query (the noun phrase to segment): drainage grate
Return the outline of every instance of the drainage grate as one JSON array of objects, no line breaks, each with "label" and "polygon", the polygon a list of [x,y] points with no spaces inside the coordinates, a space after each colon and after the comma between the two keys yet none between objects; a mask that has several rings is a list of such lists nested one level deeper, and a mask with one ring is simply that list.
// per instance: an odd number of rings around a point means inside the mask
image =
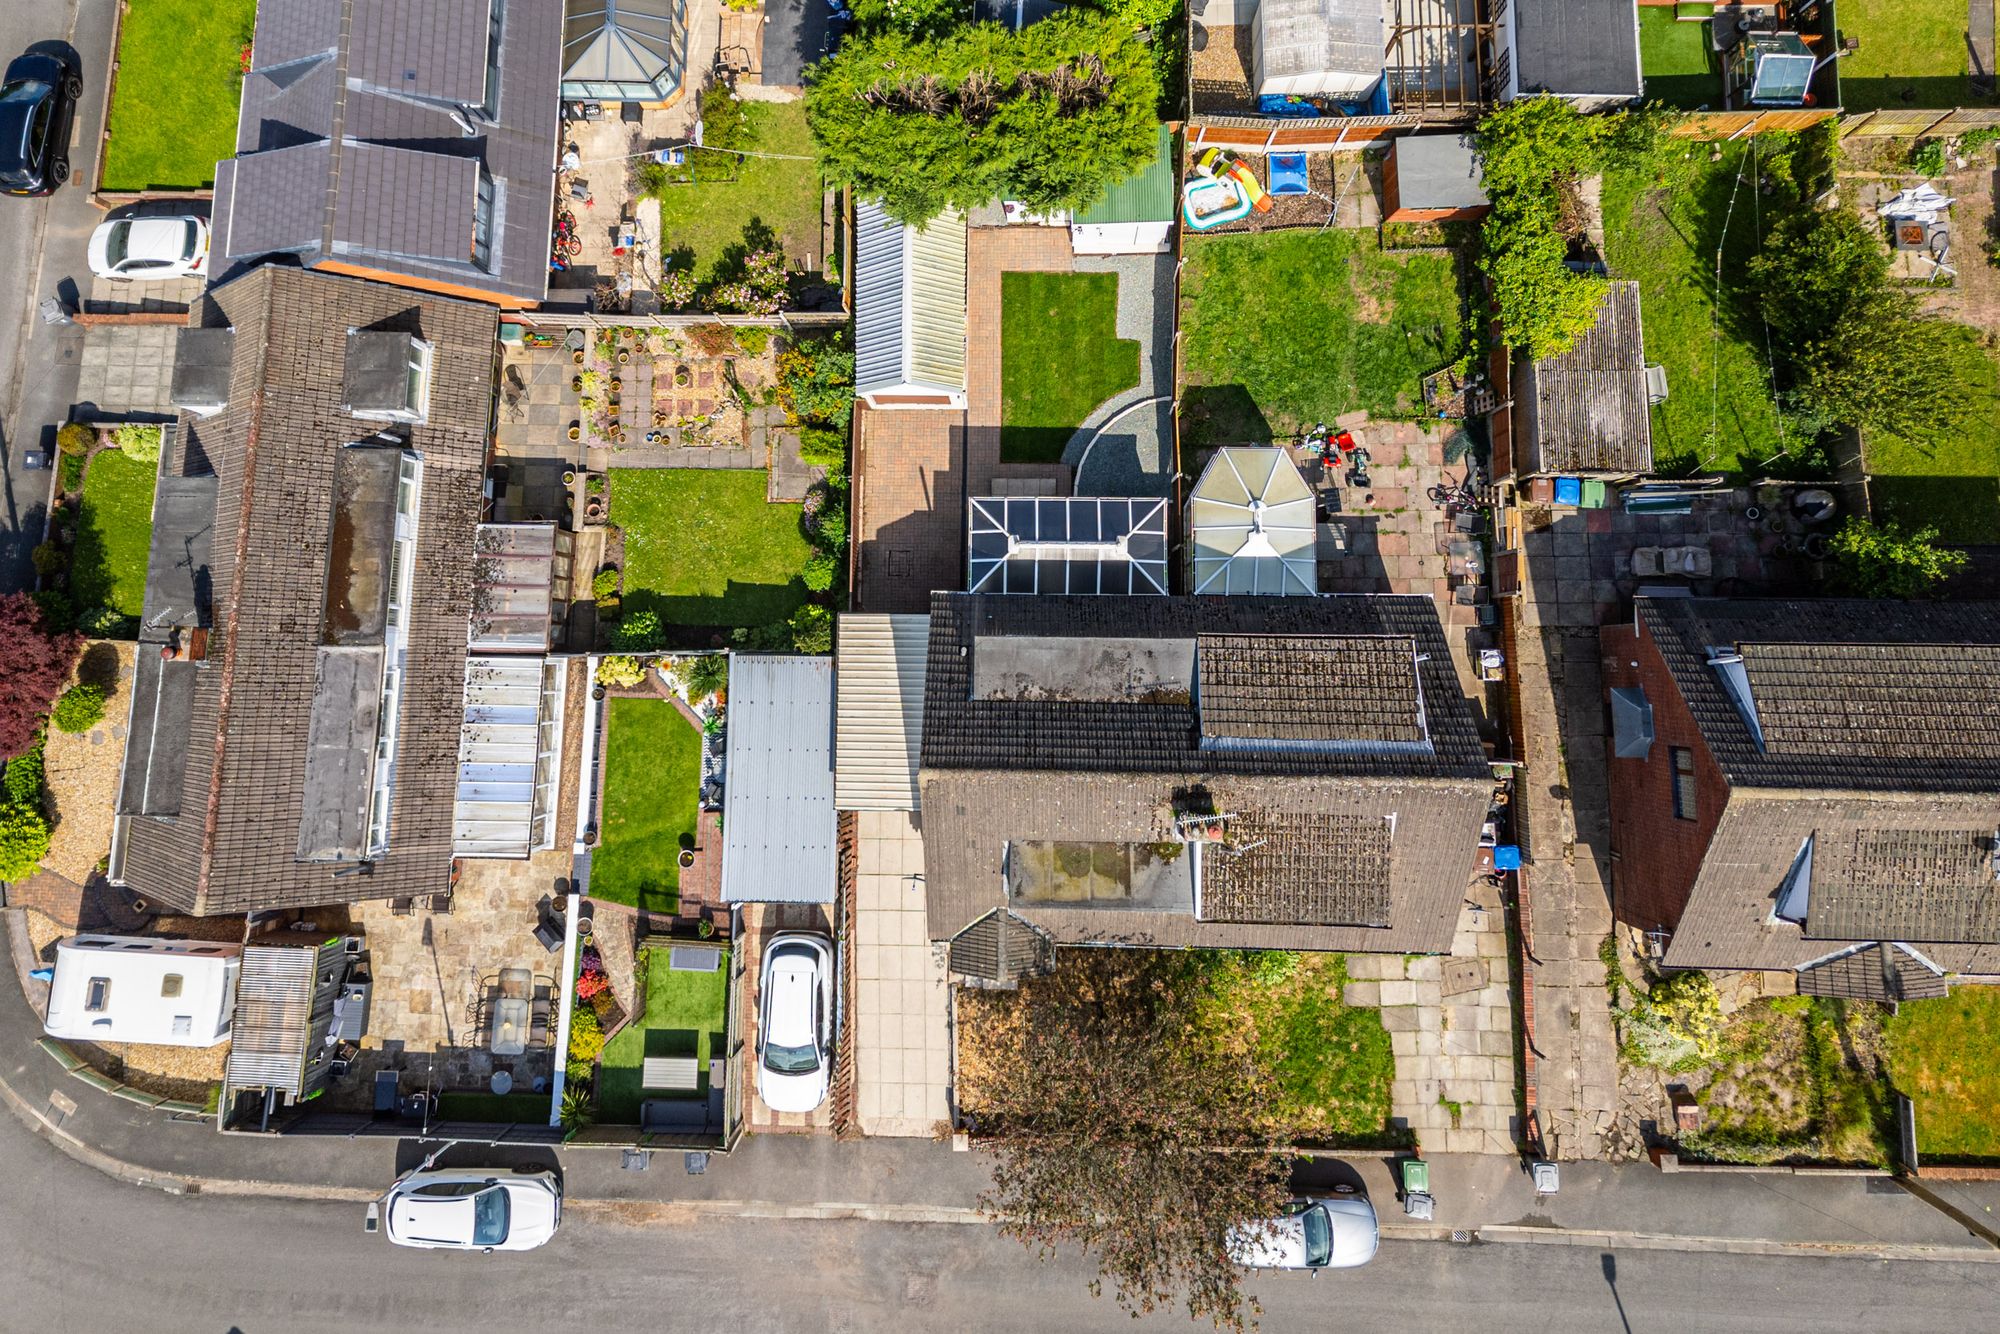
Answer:
[{"label": "drainage grate", "polygon": [[1450,1236],[1450,1240],[1455,1243],[1470,1243],[1473,1238],[1472,1231],[1465,1229],[1452,1229]]},{"label": "drainage grate", "polygon": [[650,1161],[650,1153],[644,1150],[628,1148],[623,1151],[621,1165],[624,1171],[642,1172],[648,1169]]}]

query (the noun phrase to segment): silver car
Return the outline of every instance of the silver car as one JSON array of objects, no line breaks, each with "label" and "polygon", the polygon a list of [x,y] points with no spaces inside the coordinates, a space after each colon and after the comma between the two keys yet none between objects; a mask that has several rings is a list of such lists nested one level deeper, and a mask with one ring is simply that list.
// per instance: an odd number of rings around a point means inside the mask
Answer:
[{"label": "silver car", "polygon": [[772,1111],[805,1113],[815,1110],[828,1096],[834,1023],[833,948],[827,937],[807,932],[784,932],[771,937],[764,951],[758,996],[759,1020],[757,1079],[759,1095]]},{"label": "silver car", "polygon": [[401,1246],[435,1249],[475,1250],[484,1252],[530,1250],[545,1244],[554,1234],[560,1222],[562,1195],[559,1179],[548,1170],[501,1174],[492,1169],[418,1170],[398,1180],[385,1197],[369,1210],[371,1222],[379,1213],[390,1241]]},{"label": "silver car", "polygon": [[1237,1264],[1250,1268],[1313,1270],[1354,1267],[1367,1263],[1376,1253],[1379,1237],[1376,1215],[1368,1199],[1357,1192],[1342,1192],[1331,1197],[1294,1199],[1283,1216],[1240,1226],[1230,1234],[1229,1255]]}]

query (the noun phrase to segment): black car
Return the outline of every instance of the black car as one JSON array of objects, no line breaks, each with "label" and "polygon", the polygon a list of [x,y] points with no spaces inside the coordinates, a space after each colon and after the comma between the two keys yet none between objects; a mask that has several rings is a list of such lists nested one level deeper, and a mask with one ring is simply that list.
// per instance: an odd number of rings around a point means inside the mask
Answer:
[{"label": "black car", "polygon": [[67,147],[76,103],[83,89],[78,72],[60,57],[30,51],[11,61],[0,84],[0,191],[21,196],[47,195],[67,180],[70,172]]}]

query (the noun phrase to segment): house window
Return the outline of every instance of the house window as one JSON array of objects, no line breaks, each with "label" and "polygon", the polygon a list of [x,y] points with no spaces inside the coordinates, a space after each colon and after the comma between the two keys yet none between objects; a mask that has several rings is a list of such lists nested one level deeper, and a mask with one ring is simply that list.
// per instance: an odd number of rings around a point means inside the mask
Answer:
[{"label": "house window", "polygon": [[160,995],[164,998],[176,998],[181,996],[183,991],[183,976],[178,974],[168,974],[163,977]]},{"label": "house window", "polygon": [[1674,769],[1673,778],[1673,807],[1676,818],[1692,821],[1697,819],[1695,770],[1692,750],[1681,747],[1670,747]]},{"label": "house window", "polygon": [[497,118],[502,35],[505,0],[490,0],[488,44],[486,60],[483,110],[488,117]]},{"label": "house window", "polygon": [[103,1013],[107,1011],[111,985],[111,979],[102,977],[94,977],[88,981],[85,1009],[87,1013]]},{"label": "house window", "polygon": [[481,269],[490,268],[495,205],[495,187],[491,177],[482,166],[479,172],[475,204],[475,213],[470,256],[472,262]]}]

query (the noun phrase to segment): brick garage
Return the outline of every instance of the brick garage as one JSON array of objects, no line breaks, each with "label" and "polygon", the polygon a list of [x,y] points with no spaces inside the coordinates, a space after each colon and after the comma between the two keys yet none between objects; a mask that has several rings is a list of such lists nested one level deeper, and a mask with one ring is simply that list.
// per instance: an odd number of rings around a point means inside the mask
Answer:
[{"label": "brick garage", "polygon": [[[1643,929],[1672,929],[1679,920],[1729,796],[1729,783],[1714,759],[1647,629],[1623,622],[1600,630],[1607,708],[1612,688],[1638,686],[1651,706],[1655,738],[1646,759],[1608,757],[1614,912],[1620,922]],[[1687,820],[1674,814],[1674,747],[1693,752],[1697,819]]]}]

